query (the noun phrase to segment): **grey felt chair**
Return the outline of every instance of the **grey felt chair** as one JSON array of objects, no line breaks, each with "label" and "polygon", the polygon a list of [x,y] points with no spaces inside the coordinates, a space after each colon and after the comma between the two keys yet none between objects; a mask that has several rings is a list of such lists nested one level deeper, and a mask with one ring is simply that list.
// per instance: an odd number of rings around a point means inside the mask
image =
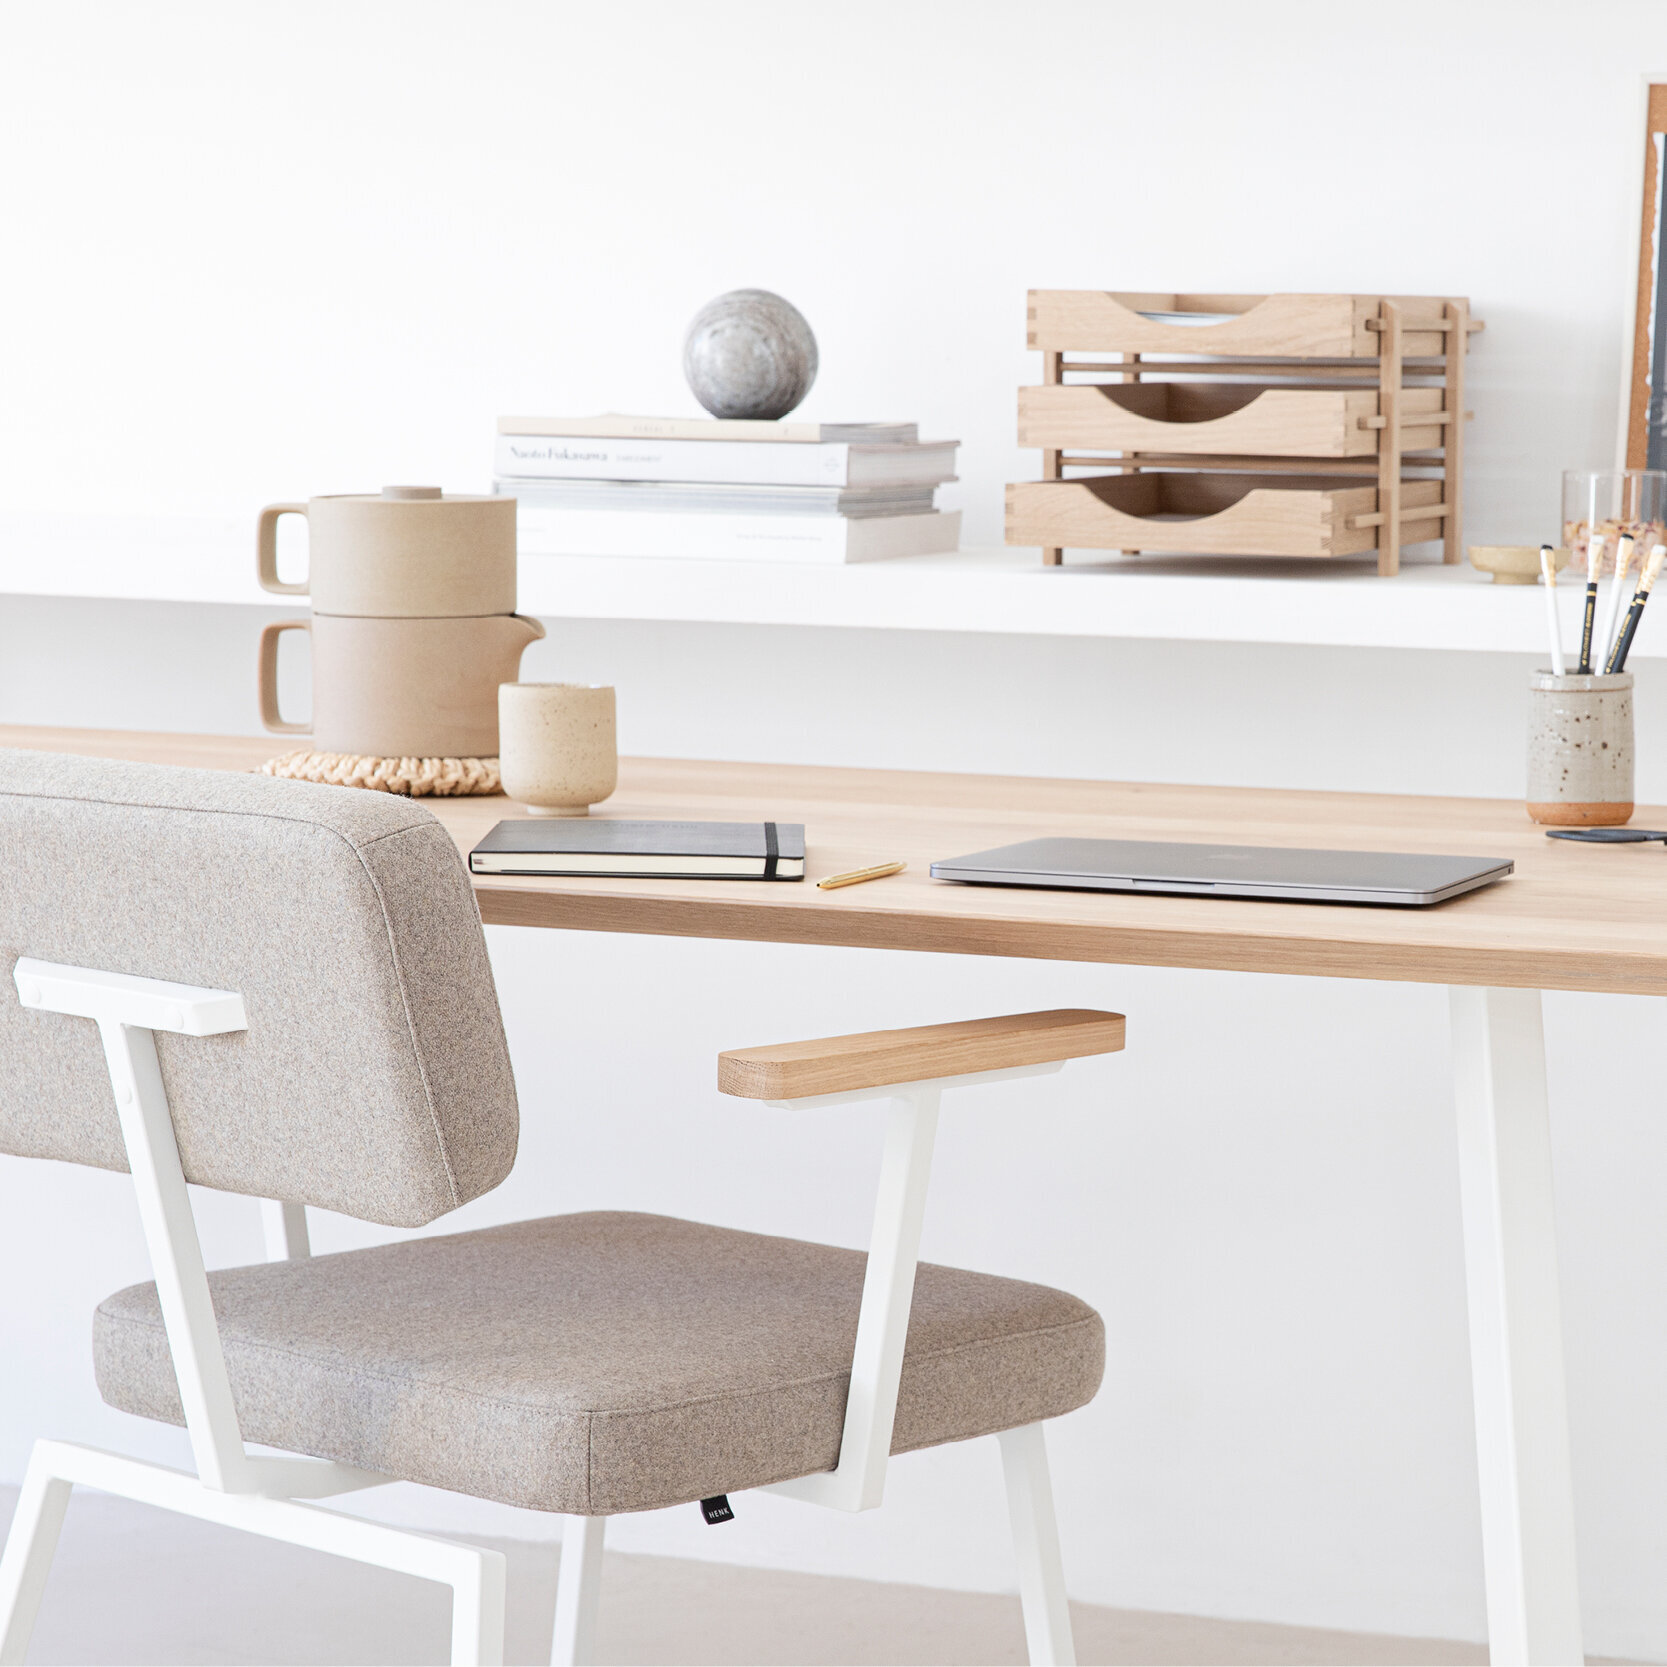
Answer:
[{"label": "grey felt chair", "polygon": [[[454,1662],[501,1660],[504,1564],[500,1554],[352,1517],[310,1502],[401,1478],[565,1516],[553,1659],[587,1660],[593,1637],[606,1517],[718,1498],[766,1486],[842,1510],[877,1506],[891,1454],[991,1434],[1001,1437],[1031,1660],[1072,1659],[1041,1424],[1091,1399],[1104,1367],[1102,1322],[1078,1299],[1034,1284],[916,1263],[939,1092],[950,1085],[1057,1070],[1065,1059],[1120,1048],[1123,1020],[1104,1013],[1053,1012],[725,1054],[721,1086],[787,1107],[892,1100],[870,1254],[641,1214],[597,1211],[312,1258],[305,1228],[309,1204],[395,1227],[422,1226],[497,1186],[515,1162],[518,1115],[513,1078],[470,880],[447,832],[423,807],[379,794],[233,775],[6,751],[0,754],[1,954],[18,993],[0,1004],[0,1151],[131,1171],[155,1279],[107,1298],[94,1317],[94,1370],[111,1406],[188,1429],[195,1475],[60,1441],[37,1441],[0,1568],[0,1662],[22,1662],[72,1485],[79,1484],[450,1584]],[[185,1182],[265,1199],[270,1262],[205,1274]],[[298,1456],[249,1454],[246,1440]]]}]

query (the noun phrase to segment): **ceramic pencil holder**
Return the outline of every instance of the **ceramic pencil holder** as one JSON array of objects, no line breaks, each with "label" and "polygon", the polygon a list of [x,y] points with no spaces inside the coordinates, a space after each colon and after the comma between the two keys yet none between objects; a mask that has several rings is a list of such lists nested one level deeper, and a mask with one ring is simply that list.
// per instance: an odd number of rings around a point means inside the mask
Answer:
[{"label": "ceramic pencil holder", "polygon": [[1556,676],[1547,670],[1531,675],[1528,750],[1527,814],[1537,823],[1570,826],[1620,825],[1629,821],[1634,809],[1634,752],[1633,677],[1631,673]]}]

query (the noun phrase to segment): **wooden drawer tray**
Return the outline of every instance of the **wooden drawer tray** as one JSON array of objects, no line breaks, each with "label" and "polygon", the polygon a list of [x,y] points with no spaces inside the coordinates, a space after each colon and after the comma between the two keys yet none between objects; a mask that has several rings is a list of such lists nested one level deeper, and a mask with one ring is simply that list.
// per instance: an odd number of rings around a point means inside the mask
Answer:
[{"label": "wooden drawer tray", "polygon": [[[1380,336],[1367,322],[1378,322],[1382,301],[1393,300],[1401,307],[1404,327],[1403,353],[1417,358],[1444,354],[1448,332],[1434,327],[1447,322],[1445,310],[1452,298],[1282,294],[1264,295],[1159,294],[1062,290],[1029,291],[1028,338],[1030,347],[1043,350],[1238,357],[1377,358]],[[1145,317],[1144,313],[1227,317],[1209,324],[1178,324]]]},{"label": "wooden drawer tray", "polygon": [[[1381,414],[1377,389],[1333,390],[1162,382],[1118,384],[1026,387],[1019,390],[1018,444],[1025,447],[1173,454],[1318,458],[1376,458],[1386,430],[1366,425]],[[1440,447],[1444,425],[1432,422],[1417,426],[1417,416],[1440,414],[1445,393],[1439,388],[1418,388],[1402,392],[1401,446],[1405,451]]]},{"label": "wooden drawer tray", "polygon": [[[1322,477],[1285,476],[1270,485],[1266,476],[1220,473],[1150,472],[1093,477],[1085,480],[1028,482],[1008,486],[1006,538],[1008,545],[1051,547],[1324,558],[1376,550],[1379,526],[1358,524],[1360,517],[1378,518],[1378,490],[1375,482],[1342,483]],[[1416,514],[1442,502],[1441,481],[1405,481],[1402,486],[1402,516],[1408,541],[1441,536],[1442,518]]]}]

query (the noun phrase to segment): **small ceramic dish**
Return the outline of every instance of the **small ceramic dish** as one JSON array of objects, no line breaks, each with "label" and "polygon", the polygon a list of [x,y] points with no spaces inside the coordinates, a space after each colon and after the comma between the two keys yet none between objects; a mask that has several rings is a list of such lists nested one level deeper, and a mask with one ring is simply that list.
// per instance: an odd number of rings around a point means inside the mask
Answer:
[{"label": "small ceramic dish", "polygon": [[[1467,551],[1471,565],[1477,569],[1491,574],[1495,584],[1526,585],[1538,582],[1540,575],[1540,546],[1470,546]],[[1560,572],[1570,564],[1572,551],[1563,546],[1554,551],[1555,568]]]}]

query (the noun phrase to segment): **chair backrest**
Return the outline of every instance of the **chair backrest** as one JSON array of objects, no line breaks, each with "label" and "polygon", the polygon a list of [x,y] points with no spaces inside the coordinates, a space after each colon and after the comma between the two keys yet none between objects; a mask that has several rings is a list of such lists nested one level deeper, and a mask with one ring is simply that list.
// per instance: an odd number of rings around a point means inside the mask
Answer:
[{"label": "chair backrest", "polygon": [[9,974],[19,956],[241,992],[249,1030],[206,1038],[158,1034],[158,1052],[186,1179],[215,1188],[328,1208],[389,1225],[418,1226],[497,1186],[514,1162],[519,1121],[513,1079],[479,917],[466,871],[449,834],[424,807],[390,795],[236,774],[0,750],[0,1132],[0,1151],[126,1170],[126,1157],[97,1028],[91,1021],[32,1011],[19,1005]]}]

